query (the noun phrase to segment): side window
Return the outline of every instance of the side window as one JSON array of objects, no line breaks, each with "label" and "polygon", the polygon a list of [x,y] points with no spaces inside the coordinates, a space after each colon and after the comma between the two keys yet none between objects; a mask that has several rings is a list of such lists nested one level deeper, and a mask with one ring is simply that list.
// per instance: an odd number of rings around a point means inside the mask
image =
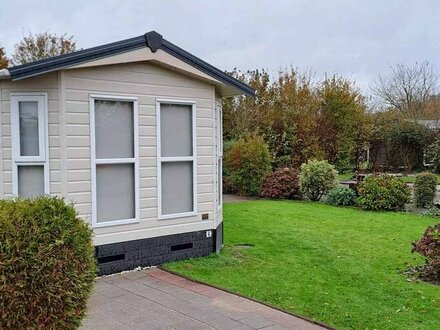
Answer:
[{"label": "side window", "polygon": [[11,94],[11,124],[12,148],[13,194],[25,198],[29,198],[45,194],[49,194],[49,171],[47,145],[48,141],[47,134],[47,96],[44,94],[23,94]]},{"label": "side window", "polygon": [[216,101],[215,117],[216,139],[216,153],[217,157],[216,164],[217,183],[216,188],[216,195],[217,209],[221,208],[223,200],[222,193],[222,177],[223,155],[223,128],[222,107],[220,103]]}]

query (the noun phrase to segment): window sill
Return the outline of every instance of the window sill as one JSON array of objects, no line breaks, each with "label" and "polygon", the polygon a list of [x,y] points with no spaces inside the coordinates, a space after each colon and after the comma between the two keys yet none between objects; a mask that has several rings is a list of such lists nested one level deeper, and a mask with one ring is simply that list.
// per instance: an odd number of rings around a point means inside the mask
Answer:
[{"label": "window sill", "polygon": [[158,220],[168,220],[181,218],[197,216],[197,212],[188,212],[184,213],[170,214],[164,215],[160,215],[158,218]]},{"label": "window sill", "polygon": [[118,220],[102,222],[97,222],[91,227],[94,228],[100,228],[116,226],[121,225],[132,224],[136,224],[140,222],[136,219],[125,219],[123,220]]}]

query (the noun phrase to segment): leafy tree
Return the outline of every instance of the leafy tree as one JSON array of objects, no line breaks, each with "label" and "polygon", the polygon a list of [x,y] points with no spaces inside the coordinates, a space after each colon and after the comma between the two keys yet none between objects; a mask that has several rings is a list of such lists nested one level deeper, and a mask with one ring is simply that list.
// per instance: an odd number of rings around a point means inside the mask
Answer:
[{"label": "leafy tree", "polygon": [[412,122],[410,121],[402,120],[395,123],[391,128],[386,137],[389,151],[395,158],[391,160],[397,165],[404,164],[406,170],[410,172],[419,164],[422,162],[423,152],[424,147],[427,145],[427,137],[428,135],[425,127],[421,125]]},{"label": "leafy tree", "polygon": [[9,61],[6,55],[5,51],[3,47],[0,47],[0,69],[7,68],[9,63]]},{"label": "leafy tree", "polygon": [[320,129],[318,131],[320,143],[324,146],[325,158],[335,165],[339,172],[345,172],[352,169],[357,157],[367,148],[367,144],[371,131],[371,124],[366,112],[366,106],[364,98],[359,89],[354,86],[354,83],[342,77],[333,76],[324,80],[319,87],[320,110],[319,125]]},{"label": "leafy tree", "polygon": [[226,175],[226,179],[229,180],[232,190],[241,195],[248,196],[258,196],[263,179],[271,170],[271,159],[269,151],[263,139],[259,136],[248,136],[245,138],[241,138],[231,144],[225,152],[224,163],[224,171]]},{"label": "leafy tree", "polygon": [[291,68],[280,72],[276,78],[271,78],[267,71],[231,72],[235,77],[249,84],[256,89],[257,94],[255,98],[241,96],[226,100],[224,104],[224,117],[225,139],[236,139],[250,133],[259,135],[263,137],[269,148],[275,168],[293,167],[297,168],[303,163],[311,159],[328,159],[332,162],[337,164],[338,169],[345,170],[353,166],[359,152],[366,148],[370,130],[369,117],[366,112],[366,108],[364,98],[352,82],[341,77],[326,78],[322,81],[313,81],[311,73],[301,73]]},{"label": "leafy tree", "polygon": [[440,137],[438,137],[433,143],[429,145],[428,149],[427,154],[428,159],[432,162],[434,166],[434,170],[436,173],[440,173]]},{"label": "leafy tree", "polygon": [[69,53],[76,51],[76,43],[73,38],[73,36],[68,36],[64,34],[60,36],[47,32],[35,34],[29,33],[29,36],[24,36],[22,40],[15,45],[15,51],[12,57],[12,64],[17,65],[24,64],[43,59]]}]

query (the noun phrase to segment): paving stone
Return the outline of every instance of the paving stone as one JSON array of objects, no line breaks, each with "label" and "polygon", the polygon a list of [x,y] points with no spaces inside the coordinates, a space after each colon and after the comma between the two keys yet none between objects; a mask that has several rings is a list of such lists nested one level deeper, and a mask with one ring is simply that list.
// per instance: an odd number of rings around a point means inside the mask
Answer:
[{"label": "paving stone", "polygon": [[135,280],[144,277],[148,277],[148,275],[143,272],[142,272],[139,270],[134,270],[136,271],[126,272],[122,274],[123,276],[124,277],[131,280]]},{"label": "paving stone", "polygon": [[[286,329],[278,325],[273,325],[268,327],[262,328],[264,330],[281,330]],[[298,330],[301,330],[299,327]]]},{"label": "paving stone", "polygon": [[240,320],[240,323],[244,324],[254,329],[261,329],[270,326],[274,325],[274,323],[267,320],[259,316],[250,316],[250,317]]},{"label": "paving stone", "polygon": [[97,279],[95,289],[88,303],[88,315],[80,329],[84,330],[145,329],[151,330],[186,329],[196,330],[200,329],[235,330],[264,329],[272,330],[277,329],[324,330],[324,328],[288,314],[241,297],[227,293],[221,290],[190,281],[155,268],[146,270],[129,272]]},{"label": "paving stone", "polygon": [[234,329],[235,330],[254,330],[246,325],[242,325],[240,326],[239,327]]},{"label": "paving stone", "polygon": [[125,291],[113,285],[101,280],[97,280],[95,284],[95,291],[100,294],[106,297],[111,298],[117,297],[122,295],[126,292]]},{"label": "paving stone", "polygon": [[80,330],[99,330],[103,329],[110,330],[126,330],[133,329],[126,325],[121,323],[111,318],[107,315],[97,312],[89,313],[86,318],[81,325]]},{"label": "paving stone", "polygon": [[163,323],[149,318],[143,317],[139,317],[131,320],[129,324],[131,328],[138,330],[167,330],[172,329],[172,328]]},{"label": "paving stone", "polygon": [[204,322],[215,319],[221,317],[221,315],[215,312],[210,311],[206,309],[200,307],[194,304],[190,303],[183,303],[185,304],[175,305],[171,307],[171,308],[184,314],[185,315],[200,321]]},{"label": "paving stone", "polygon": [[200,330],[215,329],[201,322],[194,320],[191,319],[173,326],[174,329],[179,330]]},{"label": "paving stone", "polygon": [[116,298],[118,302],[125,304],[147,316],[163,324],[168,325],[173,325],[184,321],[188,319],[185,315],[169,308],[156,303],[156,302],[141,298],[136,296],[130,295],[120,297]]},{"label": "paving stone", "polygon": [[236,329],[242,325],[242,324],[227,317],[223,316],[204,322],[216,329],[221,330],[229,330]]}]

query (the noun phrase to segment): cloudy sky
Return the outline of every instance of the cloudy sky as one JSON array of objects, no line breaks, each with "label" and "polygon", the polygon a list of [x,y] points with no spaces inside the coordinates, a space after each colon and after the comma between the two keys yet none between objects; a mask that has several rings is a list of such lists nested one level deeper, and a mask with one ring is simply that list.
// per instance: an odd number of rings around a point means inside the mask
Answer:
[{"label": "cloudy sky", "polygon": [[357,81],[358,86],[366,90],[379,73],[386,72],[389,66],[399,63],[411,64],[417,61],[429,60],[440,70],[440,1],[436,0],[350,0],[272,0],[268,1],[250,0],[215,1],[209,0],[155,1],[137,0],[82,0],[44,1],[0,0],[0,45],[6,48],[9,55],[13,51],[15,43],[30,31],[34,33],[45,31],[73,34],[79,47],[85,48],[139,35],[151,30],[156,30],[168,40],[222,69],[230,70],[236,67],[242,70],[264,68],[274,73],[281,68],[293,66],[303,70],[312,70],[318,77],[326,73],[339,73]]}]

